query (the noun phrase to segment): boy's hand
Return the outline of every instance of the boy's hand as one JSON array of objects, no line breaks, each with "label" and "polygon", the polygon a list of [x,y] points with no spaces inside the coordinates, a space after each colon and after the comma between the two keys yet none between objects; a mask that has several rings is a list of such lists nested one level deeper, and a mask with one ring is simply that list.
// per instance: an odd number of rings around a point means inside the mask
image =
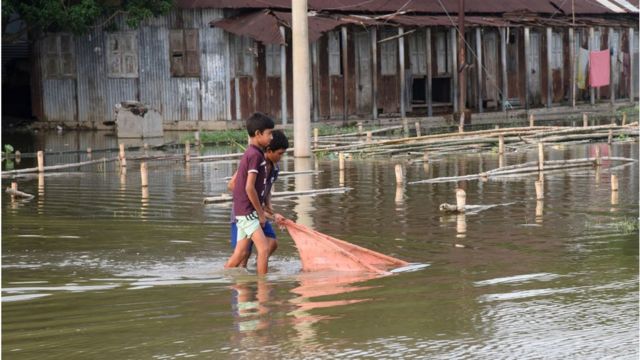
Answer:
[{"label": "boy's hand", "polygon": [[284,221],[287,219],[281,215],[282,214],[275,213],[274,216],[276,223],[279,226],[280,230],[284,231],[285,229]]},{"label": "boy's hand", "polygon": [[261,212],[258,217],[259,217],[259,220],[261,227],[264,227],[266,223],[266,219],[265,212]]}]

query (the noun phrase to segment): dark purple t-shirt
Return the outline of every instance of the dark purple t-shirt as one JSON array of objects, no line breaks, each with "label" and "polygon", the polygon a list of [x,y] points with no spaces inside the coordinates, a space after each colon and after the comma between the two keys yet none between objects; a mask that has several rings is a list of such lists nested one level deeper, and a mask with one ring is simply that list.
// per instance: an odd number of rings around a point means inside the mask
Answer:
[{"label": "dark purple t-shirt", "polygon": [[233,194],[233,213],[237,216],[245,216],[251,213],[255,210],[249,199],[245,188],[249,172],[255,172],[257,175],[255,184],[255,188],[261,204],[265,196],[266,185],[267,181],[266,166],[266,162],[263,151],[258,147],[254,145],[250,145],[245,152],[240,162],[237,172]]}]

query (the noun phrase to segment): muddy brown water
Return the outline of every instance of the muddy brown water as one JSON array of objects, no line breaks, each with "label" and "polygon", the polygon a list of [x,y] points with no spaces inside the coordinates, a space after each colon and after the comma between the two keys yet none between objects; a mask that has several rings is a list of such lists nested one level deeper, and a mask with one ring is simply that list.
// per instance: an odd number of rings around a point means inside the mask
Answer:
[{"label": "muddy brown water", "polygon": [[[354,188],[348,193],[274,199],[275,207],[284,215],[324,233],[422,266],[381,278],[366,274],[302,273],[296,249],[287,233],[279,232],[280,247],[270,262],[270,274],[262,280],[250,272],[221,270],[229,250],[229,206],[202,204],[203,197],[225,192],[224,177],[232,175],[236,162],[149,162],[149,193],[141,191],[139,165],[132,161],[123,177],[112,163],[54,176],[19,178],[20,190],[36,195],[31,201],[14,201],[2,196],[2,357],[9,359],[219,359],[426,358],[430,359],[563,358],[638,359],[638,231],[638,162],[623,166],[605,162],[599,170],[591,168],[548,173],[544,178],[545,200],[537,204],[534,185],[537,175],[479,181],[395,186],[394,160],[352,160],[347,161],[342,184]],[[499,166],[494,152],[437,156],[429,165],[403,162],[408,181],[474,173]],[[313,175],[283,176],[276,185],[276,191],[340,186],[341,177],[336,159],[302,160],[284,157],[282,170],[319,170]],[[560,145],[548,148],[548,159],[592,157],[597,145],[604,155],[638,158],[638,143]],[[42,135],[38,144],[57,151],[70,147],[116,147],[116,139],[92,139],[85,135]],[[444,216],[437,210],[440,203],[454,203],[457,184],[467,190],[467,204],[484,206],[461,216]],[[534,151],[507,153],[506,165],[538,159]],[[47,164],[85,160],[86,154],[47,156]],[[611,198],[610,175],[614,173],[621,179],[618,199]],[[226,148],[203,148],[202,154],[233,152]],[[33,159],[25,158],[16,168],[33,166]],[[2,187],[9,186],[10,179],[2,179]]]}]

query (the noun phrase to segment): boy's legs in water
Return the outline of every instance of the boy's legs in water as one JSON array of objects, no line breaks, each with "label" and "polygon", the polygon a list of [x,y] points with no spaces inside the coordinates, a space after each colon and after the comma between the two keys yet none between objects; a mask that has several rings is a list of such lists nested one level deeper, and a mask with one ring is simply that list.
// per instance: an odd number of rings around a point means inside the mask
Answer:
[{"label": "boy's legs in water", "polygon": [[246,267],[246,261],[250,254],[249,244],[250,245],[252,241],[245,237],[245,238],[238,240],[234,249],[233,253],[227,261],[224,266],[226,268],[231,268],[240,266],[244,262]]}]

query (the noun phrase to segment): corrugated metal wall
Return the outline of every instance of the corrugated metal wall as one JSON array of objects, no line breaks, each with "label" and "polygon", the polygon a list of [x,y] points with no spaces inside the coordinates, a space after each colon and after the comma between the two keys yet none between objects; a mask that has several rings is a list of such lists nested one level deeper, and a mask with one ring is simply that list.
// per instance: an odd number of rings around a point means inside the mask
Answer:
[{"label": "corrugated metal wall", "polygon": [[[209,22],[223,17],[223,10],[219,9],[176,10],[167,16],[146,21],[137,32],[139,78],[118,78],[108,77],[106,59],[107,54],[106,33],[99,30],[75,39],[76,79],[48,79],[43,77],[43,97],[45,117],[47,121],[76,121],[97,123],[114,119],[113,105],[126,100],[138,100],[162,112],[165,122],[182,121],[218,121],[227,119],[226,112],[225,70],[227,66],[225,53],[226,37],[223,30],[209,27]],[[169,29],[190,29],[199,28],[200,61],[201,77],[171,77],[169,61]],[[115,26],[121,30],[129,30],[121,17]]]}]

